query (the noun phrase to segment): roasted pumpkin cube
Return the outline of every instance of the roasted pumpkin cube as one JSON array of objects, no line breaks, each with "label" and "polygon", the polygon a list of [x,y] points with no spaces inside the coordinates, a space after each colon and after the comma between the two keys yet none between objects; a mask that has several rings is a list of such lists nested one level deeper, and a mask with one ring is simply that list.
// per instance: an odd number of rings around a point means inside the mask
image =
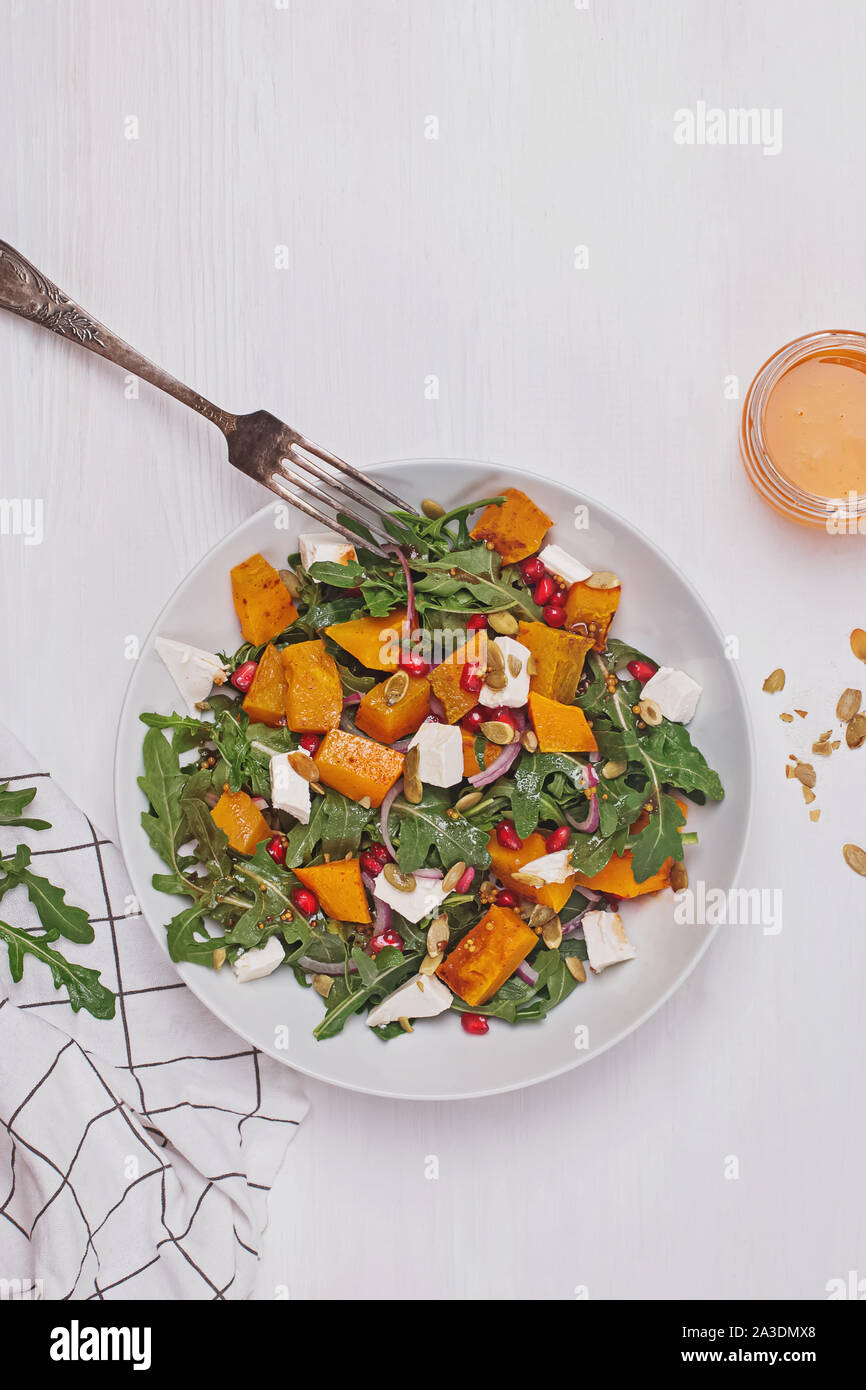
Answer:
[{"label": "roasted pumpkin cube", "polygon": [[[464,763],[463,774],[467,778],[482,771],[475,753],[475,747],[476,735],[466,730],[461,730],[463,746],[463,759]],[[483,756],[485,766],[484,771],[488,769],[504,750],[501,746],[485,740]]]},{"label": "roasted pumpkin cube", "polygon": [[408,687],[404,696],[393,704],[388,704],[385,694],[386,681],[375,686],[362,697],[355,718],[356,727],[380,742],[390,744],[416,731],[427,717],[430,711],[430,682],[425,676],[408,679]]},{"label": "roasted pumpkin cube", "polygon": [[304,885],[315,893],[324,912],[336,921],[368,924],[372,920],[362,879],[359,861],[353,858],[294,869],[295,875]]},{"label": "roasted pumpkin cube", "polygon": [[286,681],[285,714],[288,727],[295,732],[325,732],[339,725],[343,706],[342,688],[336,663],[327,651],[321,639],[288,645],[282,652],[282,663]]},{"label": "roasted pumpkin cube", "polygon": [[233,792],[224,789],[219,800],[210,813],[214,821],[227,834],[230,847],[240,853],[251,855],[260,841],[271,838],[272,832],[252,798],[244,791]]},{"label": "roasted pumpkin cube", "polygon": [[549,627],[540,621],[519,624],[519,639],[531,652],[534,660],[535,670],[530,679],[530,689],[545,697],[568,704],[574,700],[584,664],[586,652],[592,647],[592,639],[587,636]]},{"label": "roasted pumpkin cube", "polygon": [[633,856],[630,851],[621,856],[614,854],[604,868],[591,877],[579,872],[576,879],[578,887],[583,886],[621,898],[627,899],[657,891],[669,885],[671,869],[675,860],[671,858],[666,859],[659,870],[641,883],[635,880],[632,867]]},{"label": "roasted pumpkin cube", "polygon": [[262,655],[249,690],[243,701],[243,707],[252,721],[275,727],[285,723],[286,715],[285,704],[286,684],[280,652],[273,644],[269,644]]},{"label": "roasted pumpkin cube", "polygon": [[404,609],[398,609],[385,618],[366,616],[326,627],[325,632],[334,641],[353,656],[365,667],[372,670],[395,671],[399,663],[400,642],[407,614]]},{"label": "roasted pumpkin cube", "polygon": [[298,618],[297,610],[277,570],[258,552],[230,570],[234,605],[245,641],[257,646],[269,641],[286,629]]},{"label": "roasted pumpkin cube", "polygon": [[530,691],[528,705],[531,721],[541,752],[597,752],[597,742],[584,713],[578,706],[561,703]]},{"label": "roasted pumpkin cube", "polygon": [[431,672],[430,681],[434,693],[443,706],[447,722],[454,724],[478,703],[478,695],[464,690],[461,685],[463,669],[467,664],[477,664],[482,668],[486,667],[486,633],[475,633],[471,639],[456,650]]},{"label": "roasted pumpkin cube", "polygon": [[621,594],[621,586],[616,575],[602,573],[592,575],[586,580],[571,586],[566,600],[565,611],[565,625],[568,630],[585,632],[592,642],[596,650],[601,651],[605,649],[608,634],[612,619],[618,607]]},{"label": "roasted pumpkin cube", "polygon": [[538,938],[517,913],[510,908],[493,905],[439,965],[436,973],[450,989],[471,1006],[479,1006],[493,996],[538,943]]},{"label": "roasted pumpkin cube", "polygon": [[553,521],[525,494],[516,488],[507,488],[502,495],[506,498],[502,504],[490,504],[482,513],[471,532],[473,539],[489,542],[500,555],[505,563],[512,563],[524,559],[539,549]]},{"label": "roasted pumpkin cube", "polygon": [[557,913],[562,909],[570,896],[577,880],[577,875],[570,875],[565,883],[548,884],[541,888],[534,888],[513,876],[528,863],[546,854],[545,837],[536,831],[525,839],[519,850],[511,850],[500,845],[494,831],[487,846],[491,859],[491,867],[504,886],[528,901],[552,907]]},{"label": "roasted pumpkin cube", "polygon": [[315,755],[321,781],[355,801],[369,796],[371,806],[378,807],[403,772],[404,755],[377,742],[340,729],[332,729],[324,738]]}]

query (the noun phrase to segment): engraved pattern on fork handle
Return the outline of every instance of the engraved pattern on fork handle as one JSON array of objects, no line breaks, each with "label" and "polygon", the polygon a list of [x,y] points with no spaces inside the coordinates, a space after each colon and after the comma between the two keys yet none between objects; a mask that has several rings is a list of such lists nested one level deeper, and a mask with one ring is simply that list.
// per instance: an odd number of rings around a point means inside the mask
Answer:
[{"label": "engraved pattern on fork handle", "polygon": [[89,315],[25,258],[5,241],[0,240],[0,307],[73,341],[162,390],[201,414],[228,435],[237,429],[237,416],[218,407],[146,358]]}]

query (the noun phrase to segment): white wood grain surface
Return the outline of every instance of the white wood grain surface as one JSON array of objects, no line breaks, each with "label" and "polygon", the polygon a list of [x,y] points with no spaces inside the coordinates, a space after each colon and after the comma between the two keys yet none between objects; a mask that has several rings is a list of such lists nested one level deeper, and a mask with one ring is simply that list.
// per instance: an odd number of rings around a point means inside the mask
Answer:
[{"label": "white wood grain surface", "polygon": [[[676,999],[627,1042],[578,1072],[530,1092],[448,1107],[386,1103],[311,1084],[313,1107],[274,1199],[260,1296],[438,1298],[707,1297],[824,1297],[827,1279],[866,1269],[863,1204],[864,886],[841,862],[842,842],[866,839],[862,758],[842,751],[820,772],[821,823],[813,824],[781,765],[827,727],[840,689],[864,677],[846,645],[851,626],[866,625],[863,540],[814,535],[781,521],[752,495],[736,455],[740,400],[728,398],[778,345],[806,330],[861,326],[866,290],[862,164],[864,15],[859,0],[730,0],[725,4],[485,0],[0,0],[1,235],[142,350],[228,408],[267,407],[358,462],[412,455],[488,457],[575,482],[645,528],[681,565],[737,641],[758,732],[759,802],[742,883],[784,890],[784,929],[727,928]],[[121,373],[56,338],[4,315],[0,320],[0,496],[44,498],[44,544],[1,536],[2,717],[109,832],[114,727],[127,678],[126,638],[143,635],[173,587],[212,543],[261,503],[259,491],[225,466],[217,432],[146,386],[130,400]],[[697,104],[783,110],[783,150],[676,146],[672,114]],[[788,669],[790,700],[810,713],[789,729],[759,685],[774,665]]]}]

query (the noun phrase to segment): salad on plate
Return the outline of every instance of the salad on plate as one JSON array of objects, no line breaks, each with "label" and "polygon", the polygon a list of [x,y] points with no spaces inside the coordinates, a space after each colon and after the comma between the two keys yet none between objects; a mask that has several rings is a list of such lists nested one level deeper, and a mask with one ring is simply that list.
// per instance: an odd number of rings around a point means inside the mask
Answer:
[{"label": "salad on plate", "polygon": [[657,664],[611,632],[621,597],[621,581],[546,539],[553,521],[517,488],[449,511],[427,500],[420,515],[395,510],[384,523],[393,541],[386,557],[329,531],[302,534],[284,570],[255,553],[227,575],[243,642],[233,654],[209,652],[172,636],[154,642],[184,701],[182,712],[144,714],[143,827],[165,866],[153,886],[190,900],[165,928],[172,959],[232,971],[242,985],[279,971],[321,995],[324,1013],[314,1036],[330,1039],[357,1013],[383,1041],[412,1032],[415,1022],[455,1013],[468,1034],[487,1034],[492,1018],[512,1024],[540,1021],[591,976],[636,958],[627,930],[630,899],[687,885],[683,853],[697,837],[686,829],[689,804],[722,799],[723,786],[687,733],[702,689],[686,672]]}]

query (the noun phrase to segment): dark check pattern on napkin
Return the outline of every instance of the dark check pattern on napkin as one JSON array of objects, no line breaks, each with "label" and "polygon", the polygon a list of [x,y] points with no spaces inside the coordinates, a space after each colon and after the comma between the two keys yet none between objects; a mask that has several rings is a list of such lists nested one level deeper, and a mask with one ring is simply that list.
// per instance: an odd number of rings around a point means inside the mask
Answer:
[{"label": "dark check pattern on napkin", "polygon": [[[50,831],[0,827],[0,854],[23,842],[30,845],[34,870],[66,889],[67,900],[87,909],[97,937],[90,946],[56,943],[66,957],[100,970],[102,981],[118,995],[114,1021],[97,1021],[84,1011],[75,1014],[41,962],[26,958],[22,982],[12,983],[4,944],[0,942],[0,1290],[20,1289],[45,1298],[235,1299],[251,1293],[266,1215],[267,1195],[308,1104],[296,1076],[224,1028],[181,982],[140,914],[118,851],[62,793],[10,736],[0,729],[0,781],[40,788],[26,813],[53,822]],[[0,903],[0,917],[22,927],[38,921],[23,889],[15,889]]]}]

